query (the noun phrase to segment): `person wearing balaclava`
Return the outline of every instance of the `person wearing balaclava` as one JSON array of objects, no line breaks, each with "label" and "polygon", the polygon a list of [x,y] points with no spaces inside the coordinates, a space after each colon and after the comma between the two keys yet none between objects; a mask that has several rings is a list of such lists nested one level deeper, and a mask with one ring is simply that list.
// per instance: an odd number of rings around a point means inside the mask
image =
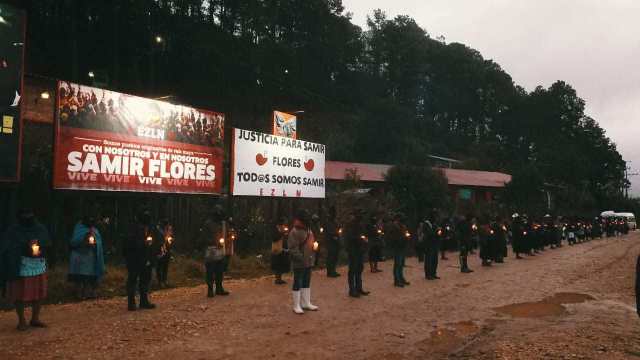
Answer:
[{"label": "person wearing balaclava", "polygon": [[150,212],[144,209],[137,217],[136,222],[132,227],[129,236],[124,245],[124,254],[126,262],[128,274],[127,283],[128,310],[133,311],[137,310],[136,295],[136,289],[138,289],[140,296],[139,309],[154,309],[155,305],[150,302],[148,296],[152,270],[162,245],[163,239],[153,224]]},{"label": "person wearing balaclava", "polygon": [[102,237],[97,227],[97,217],[90,211],[85,214],[82,220],[75,225],[74,230],[69,243],[70,251],[68,280],[76,285],[78,298],[83,299],[97,297],[96,289],[105,272]]},{"label": "person wearing balaclava", "polygon": [[[32,209],[26,208],[19,211],[18,216],[18,223],[7,230],[0,240],[0,284],[6,283],[7,297],[8,301],[15,304],[18,321],[17,329],[21,331],[27,330],[29,326],[42,328],[47,326],[40,320],[41,302],[47,297],[47,267],[45,258],[46,250],[50,245],[50,239],[46,228],[36,220]],[[25,318],[25,307],[28,303],[32,305],[32,317],[28,325]]]}]

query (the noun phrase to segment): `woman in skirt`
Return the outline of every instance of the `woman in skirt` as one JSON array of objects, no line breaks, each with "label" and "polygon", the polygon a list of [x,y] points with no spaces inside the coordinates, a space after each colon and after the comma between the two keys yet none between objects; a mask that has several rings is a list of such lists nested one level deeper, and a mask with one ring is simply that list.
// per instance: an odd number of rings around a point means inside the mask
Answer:
[{"label": "woman in skirt", "polygon": [[[51,244],[46,228],[36,220],[33,211],[29,209],[22,209],[18,215],[18,224],[8,229],[2,238],[0,244],[0,263],[2,267],[0,271],[0,280],[6,282],[7,300],[15,304],[18,321],[17,329],[21,331],[27,330],[29,325],[33,327],[47,327],[40,319],[41,302],[47,297],[47,280],[45,255],[45,249]],[[32,304],[32,317],[28,325],[25,318],[25,304]]]}]

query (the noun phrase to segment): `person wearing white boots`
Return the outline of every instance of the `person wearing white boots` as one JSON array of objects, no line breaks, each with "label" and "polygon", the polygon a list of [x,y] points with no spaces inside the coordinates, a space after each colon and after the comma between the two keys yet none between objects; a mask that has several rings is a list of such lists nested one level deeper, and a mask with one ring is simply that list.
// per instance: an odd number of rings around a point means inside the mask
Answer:
[{"label": "person wearing white boots", "polygon": [[288,242],[288,246],[294,275],[292,292],[293,302],[293,311],[297,314],[304,314],[304,310],[317,311],[319,308],[311,303],[311,293],[310,289],[311,271],[315,261],[316,252],[318,247],[315,237],[310,228],[310,218],[309,213],[305,210],[299,210],[294,219],[293,228],[289,233]]}]

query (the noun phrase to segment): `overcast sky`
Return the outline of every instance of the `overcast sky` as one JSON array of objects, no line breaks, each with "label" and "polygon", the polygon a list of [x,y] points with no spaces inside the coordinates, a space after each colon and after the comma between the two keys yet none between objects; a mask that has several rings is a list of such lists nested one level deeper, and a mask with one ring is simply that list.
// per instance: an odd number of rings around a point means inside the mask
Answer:
[{"label": "overcast sky", "polygon": [[[382,9],[390,17],[400,14],[412,16],[433,38],[443,35],[447,42],[460,42],[480,51],[485,58],[495,60],[510,74],[515,82],[530,91],[538,85],[547,87],[557,80],[564,80],[574,87],[587,104],[586,113],[596,119],[617,145],[625,160],[631,161],[632,172],[640,172],[640,0],[383,0],[343,0],[346,11],[353,13],[353,22],[365,28],[367,15],[377,8]],[[633,183],[632,192],[640,196],[640,176],[630,177]]]}]

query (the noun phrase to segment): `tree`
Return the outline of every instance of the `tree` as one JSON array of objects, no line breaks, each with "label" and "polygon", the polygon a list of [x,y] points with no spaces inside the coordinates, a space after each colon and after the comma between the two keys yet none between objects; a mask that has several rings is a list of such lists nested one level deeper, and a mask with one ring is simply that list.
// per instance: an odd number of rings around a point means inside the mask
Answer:
[{"label": "tree", "polygon": [[439,171],[425,166],[398,165],[391,168],[386,175],[385,179],[395,200],[398,210],[403,211],[409,218],[411,223],[415,224],[430,211],[434,209],[447,210],[450,206],[447,181],[443,174]]}]

